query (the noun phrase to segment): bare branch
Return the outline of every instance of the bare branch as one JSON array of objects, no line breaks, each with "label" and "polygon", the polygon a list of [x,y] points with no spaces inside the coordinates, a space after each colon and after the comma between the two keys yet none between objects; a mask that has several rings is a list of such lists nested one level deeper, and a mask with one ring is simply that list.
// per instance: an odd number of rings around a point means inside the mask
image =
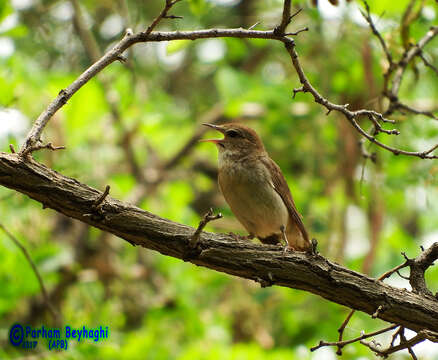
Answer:
[{"label": "bare branch", "polygon": [[[343,341],[343,337],[345,329],[347,325],[351,319],[355,312],[354,308],[353,310],[350,311],[345,319],[341,325],[338,329],[339,336],[338,340],[338,344],[342,343]],[[336,354],[340,356],[341,354],[342,356],[342,348],[346,345],[340,346],[342,345],[337,345],[338,348]]]},{"label": "bare branch", "polygon": [[378,280],[382,281],[387,278],[388,278],[393,274],[397,272],[397,274],[399,270],[408,266],[408,262],[406,260],[405,262],[386,272],[379,277]]},{"label": "bare branch", "polygon": [[330,342],[319,341],[321,342],[316,346],[311,348],[310,351],[314,351],[322,347],[329,346],[337,346],[338,348],[342,348],[347,345],[356,342],[387,332],[392,330],[398,327],[398,325],[393,325],[388,327],[387,327],[377,331],[367,334],[365,334],[365,333],[358,337],[348,340],[344,341]]},{"label": "bare branch", "polygon": [[408,105],[404,104],[399,101],[395,101],[390,104],[390,105],[388,109],[385,113],[386,114],[390,114],[395,111],[393,110],[399,109],[415,114],[420,115],[424,115],[436,120],[438,120],[438,117],[431,112],[432,111],[419,110],[412,107]]},{"label": "bare branch", "polygon": [[151,24],[147,29],[145,32],[145,36],[151,33],[158,24],[163,18],[168,18],[172,19],[179,18],[183,18],[181,17],[172,15],[168,15],[168,11],[172,8],[173,5],[180,1],[181,0],[166,0],[165,2],[165,6],[159,15],[155,18]]},{"label": "bare branch", "polygon": [[26,150],[21,153],[21,156],[25,157],[36,151],[43,149],[48,149],[54,151],[58,150],[65,149],[65,146],[53,146],[51,142],[50,142],[46,144],[37,144],[27,148]]},{"label": "bare branch", "polygon": [[422,60],[426,67],[429,67],[431,69],[438,75],[438,68],[429,62],[426,58],[423,51],[421,52],[420,52],[419,56]]},{"label": "bare branch", "polygon": [[364,4],[366,11],[366,13],[362,11],[360,12],[368,23],[373,33],[377,38],[378,39],[387,59],[390,68],[394,65],[393,61],[392,56],[387,46],[385,41],[380,33],[377,29],[373,21],[370,13],[370,9],[368,3],[364,0]]},{"label": "bare branch", "polygon": [[397,65],[392,82],[392,86],[390,91],[388,95],[390,99],[397,99],[400,86],[404,72],[407,66],[412,60],[417,55],[421,54],[422,50],[438,33],[438,26],[432,26],[425,36],[419,40],[417,44],[413,45],[409,50],[405,51],[401,59]]},{"label": "bare branch", "polygon": [[[264,31],[248,30],[240,28],[236,29],[214,29],[191,31],[161,32],[151,32],[158,22],[168,12],[163,9],[162,13],[156,18],[147,31],[135,34],[127,32],[124,38],[76,79],[69,87],[60,91],[58,96],[38,118],[29,133],[23,146],[20,151],[21,155],[32,146],[38,142],[43,129],[54,113],[66,103],[71,96],[93,77],[114,61],[119,59],[123,52],[129,47],[139,42],[180,40],[185,39],[195,40],[199,39],[225,37],[244,38],[259,38],[283,41],[291,57],[293,64],[303,86],[299,90],[294,90],[294,94],[299,91],[311,93],[316,101],[326,107],[329,112],[333,110],[341,112],[359,133],[370,141],[378,146],[396,154],[432,159],[437,157],[430,155],[424,156],[424,152],[412,152],[391,147],[379,141],[360,127],[356,120],[360,116],[372,114],[385,122],[382,115],[370,110],[349,111],[345,105],[338,105],[330,102],[319,94],[306,77],[299,61],[293,40],[284,35],[284,31],[279,32],[278,27],[271,31]],[[438,33],[438,27],[432,27],[423,39],[415,46],[406,53],[399,65],[398,71],[402,68],[401,73],[395,73],[394,79],[401,78],[407,63]],[[286,0],[284,5],[282,21],[280,27],[289,22],[291,17],[284,14],[290,14],[290,0]],[[175,1],[166,0],[166,8],[174,4]],[[395,134],[391,129],[388,133]]]},{"label": "bare branch", "polygon": [[[404,349],[410,349],[415,345],[427,339],[434,342],[438,342],[438,334],[425,330],[423,330],[419,332],[418,331],[417,335],[410,339],[409,340],[401,341],[399,345],[394,346],[390,346],[384,350],[379,349],[375,344],[361,340],[361,343],[369,348],[378,355],[381,356],[386,357],[391,354]],[[412,348],[410,352],[412,354]]]},{"label": "bare branch", "polygon": [[287,36],[295,36],[302,32],[308,31],[310,29],[307,27],[303,27],[305,28],[300,29],[295,32],[287,33],[283,35]]},{"label": "bare branch", "polygon": [[274,30],[274,32],[278,35],[283,35],[285,32],[286,28],[289,24],[292,18],[291,15],[291,0],[284,0],[283,6],[283,10],[281,22]]},{"label": "bare branch", "polygon": [[[342,113],[358,132],[367,139],[378,146],[397,155],[403,154],[402,155],[418,157],[425,159],[433,159],[438,158],[438,156],[426,154],[423,152],[414,152],[398,149],[385,144],[376,139],[376,137],[366,132],[358,123],[356,119],[361,116],[376,116],[380,119],[384,119],[383,115],[371,110],[362,110],[352,111],[348,110],[346,106],[332,103],[321,95],[309,82],[300,63],[298,55],[295,49],[295,44],[293,40],[288,38],[283,38],[282,40],[286,48],[289,53],[294,67],[299,77],[302,87],[293,91],[294,93],[301,92],[310,92],[314,98],[314,101],[326,107],[329,112],[334,110]],[[389,122],[386,118],[383,122]]]},{"label": "bare branch", "polygon": [[[323,297],[331,301],[372,315],[379,305],[386,304],[388,309],[378,314],[378,318],[417,331],[425,329],[438,332],[438,303],[434,298],[421,296],[415,293],[393,287],[329,261],[322,256],[296,252],[283,255],[281,247],[255,244],[250,242],[236,242],[230,235],[201,232],[198,247],[201,251],[199,255],[188,260],[192,263],[244,278],[255,280],[263,279],[272,282],[276,285],[305,290]],[[158,251],[163,254],[183,259],[190,249],[189,243],[195,231],[192,227],[172,222],[133,206],[107,197],[101,211],[103,216],[98,217],[86,216],[101,192],[52,170],[32,160],[25,161],[17,154],[0,153],[0,174],[8,174],[0,177],[0,184],[25,194],[51,208],[63,214],[113,234],[134,244]]]}]

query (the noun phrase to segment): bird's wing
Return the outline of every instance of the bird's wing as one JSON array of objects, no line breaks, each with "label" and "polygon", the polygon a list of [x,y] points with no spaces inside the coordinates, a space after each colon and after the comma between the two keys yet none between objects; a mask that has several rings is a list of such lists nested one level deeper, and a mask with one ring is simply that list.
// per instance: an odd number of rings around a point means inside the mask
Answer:
[{"label": "bird's wing", "polygon": [[308,234],[303,223],[300,215],[297,210],[289,188],[287,183],[279,167],[272,159],[267,156],[263,156],[261,159],[263,163],[267,168],[271,174],[272,184],[277,193],[279,194],[287,208],[290,216],[295,223],[298,227],[302,234],[305,241],[308,242],[309,240]]}]

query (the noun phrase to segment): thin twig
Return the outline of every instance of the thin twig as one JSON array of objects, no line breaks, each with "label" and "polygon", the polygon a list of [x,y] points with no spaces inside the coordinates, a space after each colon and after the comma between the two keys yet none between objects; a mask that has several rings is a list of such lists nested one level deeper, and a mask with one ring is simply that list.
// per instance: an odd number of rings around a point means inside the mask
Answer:
[{"label": "thin twig", "polygon": [[380,147],[397,155],[402,155],[418,157],[425,159],[436,159],[438,156],[426,154],[425,156],[423,152],[418,152],[408,151],[392,147],[385,144],[376,139],[376,137],[365,131],[357,122],[357,118],[361,116],[369,116],[370,114],[378,117],[385,122],[389,122],[383,116],[383,115],[371,110],[364,110],[350,111],[344,105],[334,104],[325,98],[312,86],[304,72],[304,71],[300,63],[298,55],[295,49],[295,44],[293,40],[288,38],[281,38],[286,48],[290,55],[291,59],[299,77],[302,87],[294,90],[294,93],[301,92],[310,92],[314,98],[314,101],[324,106],[330,111],[334,110],[342,113],[355,129],[363,136],[371,142]]},{"label": "thin twig", "polygon": [[23,254],[30,265],[37,279],[47,308],[52,315],[54,320],[56,324],[60,324],[60,319],[61,319],[60,315],[52,303],[50,299],[41,276],[35,264],[29,254],[27,250],[15,236],[6,229],[4,225],[0,222],[0,228],[6,235],[20,250]]},{"label": "thin twig", "polygon": [[389,96],[390,100],[393,99],[397,99],[398,94],[403,75],[406,68],[413,58],[421,53],[423,48],[438,34],[438,26],[432,26],[428,32],[414,45],[408,50],[404,53],[401,59],[398,64],[397,70],[395,71]]},{"label": "thin twig", "polygon": [[[391,354],[402,350],[411,348],[415,345],[427,339],[434,342],[438,341],[437,334],[426,330],[422,330],[417,333],[414,337],[410,339],[405,341],[401,341],[399,345],[394,346],[390,346],[386,349],[382,350],[378,348],[374,344],[360,340],[361,344],[365,345],[378,355],[381,356],[386,357]],[[410,351],[411,355],[412,357],[412,353]]]},{"label": "thin twig", "polygon": [[[182,0],[166,0],[165,5],[165,6],[161,12],[153,21],[149,26],[145,32],[145,35],[149,35],[162,19],[168,17],[168,12],[172,7],[175,4]],[[169,18],[173,19],[177,17],[172,16],[171,14]]]},{"label": "thin twig", "polygon": [[419,55],[419,56],[422,60],[426,67],[429,67],[431,69],[438,75],[438,68],[429,62],[424,55],[424,53],[422,50]]},{"label": "thin twig", "polygon": [[378,279],[378,280],[383,281],[384,279],[388,278],[393,274],[397,272],[401,269],[408,266],[408,262],[406,260],[405,262],[397,266],[381,275]]},{"label": "thin twig", "polygon": [[392,55],[387,46],[385,41],[380,33],[377,29],[373,21],[370,13],[370,9],[368,3],[365,1],[363,1],[366,11],[366,13],[361,10],[361,13],[365,19],[368,23],[373,33],[377,38],[378,39],[387,59],[390,68],[393,64],[393,62]]},{"label": "thin twig", "polygon": [[36,151],[40,150],[41,149],[48,149],[54,151],[58,150],[65,149],[65,146],[53,146],[51,142],[44,144],[34,145],[29,147],[24,150],[21,154],[22,157],[25,157]]},{"label": "thin twig", "polygon": [[302,32],[308,31],[310,29],[307,27],[303,27],[305,28],[300,29],[295,32],[286,33],[283,35],[288,36],[295,36]]},{"label": "thin twig", "polygon": [[392,330],[398,327],[400,325],[392,325],[390,326],[371,333],[365,334],[365,333],[358,337],[348,340],[345,341],[329,342],[320,341],[318,345],[311,348],[310,351],[314,351],[322,347],[329,346],[337,346],[338,348],[342,348],[347,345],[356,342],[375,336]]},{"label": "thin twig", "polygon": [[[284,32],[277,29],[269,31],[246,30],[241,28],[235,29],[213,29],[192,31],[156,32],[146,31],[132,35],[128,34],[108,52],[83,73],[66,89],[61,90],[59,94],[39,117],[28,134],[20,153],[23,154],[28,148],[37,143],[44,128],[54,113],[66,103],[70,97],[99,72],[118,58],[128,48],[138,42],[148,42],[177,40],[188,39],[192,40],[210,38],[228,37],[241,38],[257,38],[278,40],[284,43],[289,53],[302,85],[302,92],[310,92],[316,102],[321,104],[330,111],[334,110],[343,113],[347,119],[360,134],[376,145],[397,155],[414,156],[429,159],[437,158],[438,156],[424,156],[423,152],[412,152],[391,147],[381,142],[360,127],[356,119],[361,116],[377,112],[369,110],[350,111],[345,106],[332,103],[319,94],[306,77],[299,61],[295,46],[294,40],[284,36]],[[432,27],[430,31],[405,55],[400,63],[401,73],[396,73],[394,78],[401,78],[407,64],[438,32],[438,27]],[[286,0],[280,27],[288,23],[289,18],[283,16],[290,5],[290,0]],[[155,26],[162,17],[163,11],[154,21],[148,29]],[[377,116],[384,118],[381,114]]]},{"label": "thin twig", "polygon": [[291,15],[291,0],[284,0],[282,16],[280,24],[274,29],[274,32],[278,35],[283,35],[285,32],[286,28],[289,24],[290,23],[292,18]]},{"label": "thin twig", "polygon": [[[341,325],[338,329],[339,336],[338,341],[338,343],[342,342],[343,338],[343,335],[346,327],[356,310],[352,309],[347,316]],[[341,354],[342,356],[342,346],[338,346],[338,348],[336,354],[340,356]]]},{"label": "thin twig", "polygon": [[[419,110],[398,101],[392,103],[390,108],[392,111],[396,109],[401,109],[408,112],[419,115],[424,115],[429,117],[435,120],[438,120],[438,116],[435,115],[432,111],[424,110]],[[385,112],[388,113],[389,111]]]}]

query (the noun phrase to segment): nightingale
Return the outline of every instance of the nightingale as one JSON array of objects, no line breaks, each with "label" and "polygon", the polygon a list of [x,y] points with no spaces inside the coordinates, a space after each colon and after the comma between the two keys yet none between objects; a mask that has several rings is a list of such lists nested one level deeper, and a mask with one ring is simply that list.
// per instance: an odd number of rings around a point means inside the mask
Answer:
[{"label": "nightingale", "polygon": [[281,244],[282,239],[286,245],[284,251],[291,250],[306,251],[312,249],[308,234],[293,200],[289,187],[280,168],[269,156],[260,138],[254,130],[241,124],[233,123],[218,125],[204,123],[204,125],[219,131],[224,135],[224,139],[210,139],[201,141],[215,143],[218,149],[218,181],[220,190],[233,213],[249,234],[246,239],[258,238],[263,244]]}]

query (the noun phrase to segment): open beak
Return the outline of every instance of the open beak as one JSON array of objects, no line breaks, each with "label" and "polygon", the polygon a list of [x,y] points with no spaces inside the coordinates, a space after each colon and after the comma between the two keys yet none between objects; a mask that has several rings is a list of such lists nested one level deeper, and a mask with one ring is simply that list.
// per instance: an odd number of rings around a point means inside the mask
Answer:
[{"label": "open beak", "polygon": [[[210,127],[224,134],[225,134],[225,130],[219,125],[216,125],[207,123],[203,123],[202,125]],[[216,144],[216,145],[221,143],[223,139],[203,139],[198,141],[203,142],[210,142]]]}]

